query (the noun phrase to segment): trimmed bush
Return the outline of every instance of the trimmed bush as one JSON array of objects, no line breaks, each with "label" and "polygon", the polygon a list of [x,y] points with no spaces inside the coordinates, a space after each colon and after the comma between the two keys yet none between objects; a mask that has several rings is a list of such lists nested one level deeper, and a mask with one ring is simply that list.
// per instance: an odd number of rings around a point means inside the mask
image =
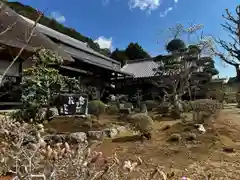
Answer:
[{"label": "trimmed bush", "polygon": [[133,105],[132,103],[126,102],[124,104],[124,108],[128,108],[132,109]]},{"label": "trimmed bush", "polygon": [[151,136],[153,129],[153,125],[154,123],[151,117],[143,113],[139,113],[134,115],[133,114],[130,118],[130,121],[132,129],[136,131],[140,131],[142,137],[143,134],[144,135],[149,135]]},{"label": "trimmed bush", "polygon": [[107,109],[107,113],[112,115],[115,114],[119,113],[119,109],[117,105],[115,104],[111,104],[113,105],[109,105]]},{"label": "trimmed bush", "polygon": [[94,101],[90,101],[88,104],[88,110],[89,114],[95,115],[97,118],[98,120],[100,116],[100,115],[104,113],[105,111],[105,105],[102,101],[98,100],[92,100]]},{"label": "trimmed bush", "polygon": [[205,119],[207,119],[213,115],[215,115],[215,117],[222,108],[223,108],[223,104],[216,100],[206,99],[201,99],[193,101],[190,103],[193,110],[194,116],[194,121],[197,121],[199,123],[203,123]]},{"label": "trimmed bush", "polygon": [[147,109],[148,111],[152,111],[153,109],[157,108],[158,105],[157,102],[156,102],[152,100],[146,100],[146,101],[142,103],[146,104]]}]

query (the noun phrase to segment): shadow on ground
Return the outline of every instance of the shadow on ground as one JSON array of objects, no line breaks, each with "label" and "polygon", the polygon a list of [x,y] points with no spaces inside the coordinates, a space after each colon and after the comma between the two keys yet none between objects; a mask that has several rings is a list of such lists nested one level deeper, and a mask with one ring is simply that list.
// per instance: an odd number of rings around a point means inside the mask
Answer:
[{"label": "shadow on ground", "polygon": [[112,140],[112,142],[118,143],[117,142],[119,143],[120,142],[131,142],[140,141],[141,140],[141,136],[137,135],[132,135],[134,136],[129,136],[119,137]]}]

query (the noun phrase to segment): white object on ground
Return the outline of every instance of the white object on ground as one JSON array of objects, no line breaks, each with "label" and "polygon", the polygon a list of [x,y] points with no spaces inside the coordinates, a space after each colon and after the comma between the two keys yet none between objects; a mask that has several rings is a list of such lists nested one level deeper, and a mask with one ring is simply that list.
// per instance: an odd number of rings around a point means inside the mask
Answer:
[{"label": "white object on ground", "polygon": [[202,124],[199,124],[198,126],[198,130],[202,133],[204,134],[206,131],[206,130]]}]

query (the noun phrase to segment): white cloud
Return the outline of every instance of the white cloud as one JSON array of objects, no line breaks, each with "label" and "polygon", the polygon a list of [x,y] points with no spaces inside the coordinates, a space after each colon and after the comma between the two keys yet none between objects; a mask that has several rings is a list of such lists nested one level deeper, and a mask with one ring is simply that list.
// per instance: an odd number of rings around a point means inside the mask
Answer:
[{"label": "white cloud", "polygon": [[54,12],[56,11],[52,12],[51,13],[51,17],[60,23],[64,23],[66,20],[66,19],[63,15],[62,16],[60,12]]},{"label": "white cloud", "polygon": [[174,0],[175,3],[178,3],[178,0]]},{"label": "white cloud", "polygon": [[101,36],[97,38],[94,42],[98,43],[100,47],[100,48],[104,49],[105,48],[112,50],[113,50],[113,47],[112,38],[106,38],[103,36]]},{"label": "white cloud", "polygon": [[168,8],[163,12],[160,13],[160,17],[164,17],[167,16],[168,13],[174,9],[171,7],[170,7]]},{"label": "white cloud", "polygon": [[142,10],[147,10],[150,14],[151,12],[151,11],[156,9],[160,6],[161,2],[161,0],[129,0],[129,3],[130,9],[138,8]]}]

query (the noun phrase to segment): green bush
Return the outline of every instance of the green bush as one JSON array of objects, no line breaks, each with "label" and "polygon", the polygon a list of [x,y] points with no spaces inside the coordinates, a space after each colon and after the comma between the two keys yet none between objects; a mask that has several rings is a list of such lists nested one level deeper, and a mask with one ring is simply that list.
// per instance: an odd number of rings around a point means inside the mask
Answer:
[{"label": "green bush", "polygon": [[136,131],[140,131],[141,134],[149,133],[151,134],[152,132],[154,123],[151,117],[145,114],[139,113],[134,115],[133,115],[129,118],[131,125],[132,129]]},{"label": "green bush", "polygon": [[119,109],[117,105],[116,104],[113,104],[109,105],[109,107],[107,109],[108,114],[112,114],[111,115],[119,113]]},{"label": "green bush", "polygon": [[158,105],[157,102],[156,102],[152,100],[146,100],[146,101],[142,103],[146,104],[147,110],[150,111],[154,109],[155,107],[156,109]]},{"label": "green bush", "polygon": [[91,100],[88,104],[88,110],[89,114],[95,115],[99,120],[100,115],[104,113],[105,111],[105,105],[102,101],[98,100],[93,100],[92,102]]},{"label": "green bush", "polygon": [[132,103],[126,102],[124,104],[124,108],[128,108],[132,109],[133,105]]}]

